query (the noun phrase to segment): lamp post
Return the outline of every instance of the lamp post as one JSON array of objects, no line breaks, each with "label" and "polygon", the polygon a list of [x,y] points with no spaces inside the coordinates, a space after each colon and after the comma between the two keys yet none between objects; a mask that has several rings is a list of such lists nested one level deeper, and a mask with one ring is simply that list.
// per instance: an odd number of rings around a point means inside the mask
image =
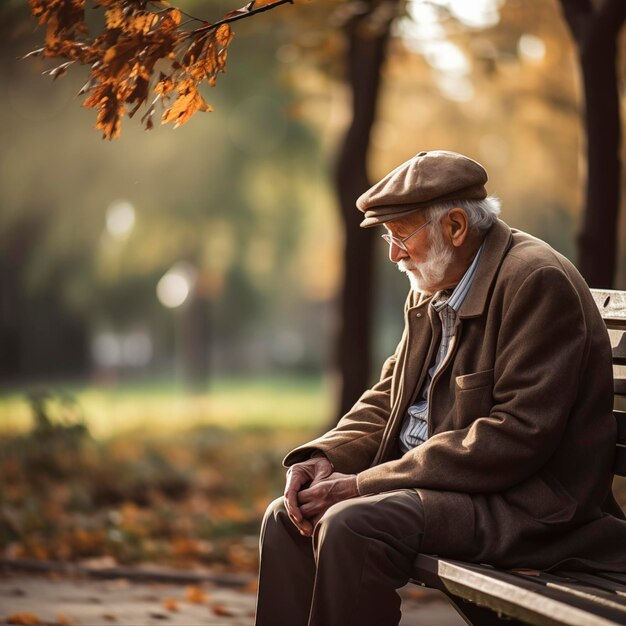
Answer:
[{"label": "lamp post", "polygon": [[167,308],[174,309],[174,339],[175,369],[177,378],[183,379],[194,387],[202,388],[206,385],[208,374],[208,320],[205,300],[199,292],[198,285],[198,272],[195,266],[187,262],[178,262],[169,269],[158,282],[156,290],[159,301]]}]

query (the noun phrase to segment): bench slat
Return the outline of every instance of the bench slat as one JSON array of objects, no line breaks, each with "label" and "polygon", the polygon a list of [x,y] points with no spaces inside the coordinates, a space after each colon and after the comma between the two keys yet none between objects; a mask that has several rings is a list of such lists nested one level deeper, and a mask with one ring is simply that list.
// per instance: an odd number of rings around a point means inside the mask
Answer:
[{"label": "bench slat", "polygon": [[[558,572],[542,572],[538,575],[533,574],[531,580],[536,583],[551,588],[560,590],[578,597],[584,598],[594,603],[617,610],[623,613],[624,624],[626,624],[626,597],[622,597],[618,592],[626,596],[626,587],[620,583],[603,579],[604,578],[583,572],[556,571]],[[512,574],[528,578],[522,573],[517,571]]]},{"label": "bench slat", "polygon": [[598,573],[599,576],[600,574],[603,578],[617,581],[626,584],[626,574],[615,572],[609,572],[603,571]]},{"label": "bench slat", "polygon": [[622,396],[626,396],[626,379],[619,377],[614,377],[614,393]]},{"label": "bench slat", "polygon": [[613,290],[606,290],[592,289],[592,295],[596,304],[602,315],[608,328],[626,328],[626,292]]},{"label": "bench slat", "polygon": [[608,331],[612,348],[613,363],[616,365],[622,365],[626,364],[626,329],[621,328],[619,329],[613,329],[609,328]]},{"label": "bench slat", "polygon": [[458,596],[507,615],[537,626],[554,626],[559,624],[570,626],[610,626],[623,625],[625,621],[625,612],[561,589],[551,588],[536,582],[533,578],[501,571],[488,567],[446,560],[426,555],[419,555],[416,561],[416,577],[427,585]]},{"label": "bench slat", "polygon": [[587,597],[591,600],[617,609],[624,612],[624,620],[626,624],[626,597],[617,593],[616,588],[620,590],[621,594],[626,594],[626,589],[621,584],[584,572],[543,572],[540,578],[544,580],[548,586],[555,587],[582,597]]},{"label": "bench slat", "polygon": [[610,608],[615,610],[621,612],[621,624],[626,623],[626,605],[618,601],[618,596],[596,588],[592,586],[579,584],[567,582],[550,582],[546,583],[546,587],[562,591],[573,596],[583,598],[602,607]]},{"label": "bench slat", "polygon": [[607,579],[598,575],[585,572],[571,572],[556,572],[558,575],[567,576],[567,578],[572,579],[605,591],[618,596],[615,600],[621,603],[626,611],[626,585],[622,583]]}]

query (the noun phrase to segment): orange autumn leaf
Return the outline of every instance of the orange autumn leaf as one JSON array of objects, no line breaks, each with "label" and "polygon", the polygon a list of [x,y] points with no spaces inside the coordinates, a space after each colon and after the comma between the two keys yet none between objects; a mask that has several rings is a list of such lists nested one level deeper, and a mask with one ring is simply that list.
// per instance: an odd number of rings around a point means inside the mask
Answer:
[{"label": "orange autumn leaf", "polygon": [[175,599],[171,598],[166,598],[162,603],[165,609],[172,612],[175,612],[179,610],[178,603],[179,602]]},{"label": "orange autumn leaf", "polygon": [[206,102],[199,92],[193,80],[186,80],[181,82],[177,90],[179,94],[173,105],[165,111],[161,119],[162,124],[170,122],[174,122],[174,128],[177,128],[185,123],[198,111],[212,111],[212,108]]},{"label": "orange autumn leaf", "polygon": [[234,36],[234,34],[229,24],[223,24],[216,30],[215,37],[218,44],[223,47],[227,47],[231,42]]},{"label": "orange autumn leaf", "polygon": [[415,589],[412,588],[403,590],[403,597],[414,600],[423,601],[429,597],[428,592],[421,589]]},{"label": "orange autumn leaf", "polygon": [[61,43],[61,39],[58,32],[58,21],[56,17],[52,17],[49,21],[45,39],[46,47],[48,49],[54,49]]},{"label": "orange autumn leaf", "polygon": [[105,11],[105,21],[107,29],[114,29],[123,28],[124,23],[125,19],[123,11],[121,6],[113,6]]},{"label": "orange autumn leaf", "polygon": [[8,624],[23,626],[34,626],[44,624],[36,615],[29,613],[24,613],[17,613],[10,615],[7,619]]},{"label": "orange autumn leaf", "polygon": [[205,39],[199,39],[190,45],[187,50],[182,59],[182,64],[187,72],[189,74],[191,69],[198,60],[200,58],[207,55],[209,49],[212,44],[212,38],[210,37]]},{"label": "orange autumn leaf", "polygon": [[188,602],[198,604],[204,604],[207,602],[208,598],[207,594],[198,586],[188,586],[185,591],[185,598]]},{"label": "orange autumn leaf", "polygon": [[136,38],[130,37],[119,40],[117,44],[107,49],[103,57],[103,63],[108,66],[107,71],[110,77],[118,77],[121,75],[128,74],[133,65],[133,60],[137,57],[140,44]]},{"label": "orange autumn leaf", "polygon": [[59,41],[66,37],[72,37],[79,33],[87,33],[87,28],[84,21],[84,16],[85,0],[66,0],[62,2],[46,0],[29,0],[31,11],[34,17],[38,18],[39,24],[48,24],[48,31],[47,36],[56,41]]},{"label": "orange autumn leaf", "polygon": [[99,108],[96,124],[96,128],[103,130],[104,137],[111,139],[119,136],[121,128],[121,120],[124,110],[123,102],[119,102],[118,95],[111,83],[100,86],[92,92],[90,96],[84,101],[83,106],[89,108]]},{"label": "orange autumn leaf", "polygon": [[156,23],[158,19],[157,15],[151,12],[140,12],[127,19],[125,29],[129,32],[134,32],[146,35]]},{"label": "orange autumn leaf", "polygon": [[174,90],[175,84],[172,78],[161,73],[161,76],[154,89],[155,93],[164,96],[168,94]]},{"label": "orange autumn leaf", "polygon": [[176,29],[180,24],[182,15],[179,9],[174,8],[170,8],[165,14],[161,21],[160,25],[163,29],[167,30],[171,30]]},{"label": "orange autumn leaf", "polygon": [[57,618],[56,624],[59,626],[71,626],[74,622],[63,613],[58,613]]},{"label": "orange autumn leaf", "polygon": [[220,616],[229,617],[233,617],[234,613],[223,604],[215,604],[211,606],[211,609],[215,615]]},{"label": "orange autumn leaf", "polygon": [[174,537],[171,542],[171,553],[176,556],[181,557],[192,557],[201,555],[203,551],[203,547],[201,542],[195,539],[186,537]]}]

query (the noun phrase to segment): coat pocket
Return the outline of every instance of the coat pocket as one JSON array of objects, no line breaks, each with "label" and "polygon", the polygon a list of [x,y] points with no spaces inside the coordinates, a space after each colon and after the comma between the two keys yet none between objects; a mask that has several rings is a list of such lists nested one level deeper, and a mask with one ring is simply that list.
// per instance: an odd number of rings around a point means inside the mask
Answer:
[{"label": "coat pocket", "polygon": [[456,377],[456,386],[458,390],[465,391],[489,385],[491,387],[493,383],[494,369],[490,369]]},{"label": "coat pocket", "polygon": [[493,404],[492,389],[493,391],[493,378],[494,370],[492,369],[456,377],[455,382],[455,402],[456,428],[462,428],[468,425],[478,417],[489,415]]},{"label": "coat pocket", "polygon": [[522,513],[544,524],[551,525],[569,522],[577,511],[577,503],[574,499],[557,480],[547,471],[533,476],[519,485],[506,491],[503,495],[507,503],[517,509]]}]

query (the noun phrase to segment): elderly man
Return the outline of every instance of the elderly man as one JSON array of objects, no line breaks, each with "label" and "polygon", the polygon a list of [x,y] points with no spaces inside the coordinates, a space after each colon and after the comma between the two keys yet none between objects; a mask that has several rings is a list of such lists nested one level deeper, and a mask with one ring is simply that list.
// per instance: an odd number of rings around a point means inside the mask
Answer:
[{"label": "elderly man", "polygon": [[499,202],[486,194],[487,173],[479,163],[452,151],[421,152],[394,170],[358,199],[357,206],[366,215],[361,227],[382,225],[391,260],[408,276],[412,287],[404,307],[405,331],[394,354],[386,360],[379,380],[328,433],[291,452],[284,461],[288,469],[284,496],[270,505],[263,522],[256,626],[396,626],[400,617],[400,600],[395,590],[407,583],[418,551],[505,567],[549,568],[554,566],[626,571],[626,521],[611,492],[615,432],[610,345],[605,328],[587,285],[570,262],[543,242],[498,220]]}]

